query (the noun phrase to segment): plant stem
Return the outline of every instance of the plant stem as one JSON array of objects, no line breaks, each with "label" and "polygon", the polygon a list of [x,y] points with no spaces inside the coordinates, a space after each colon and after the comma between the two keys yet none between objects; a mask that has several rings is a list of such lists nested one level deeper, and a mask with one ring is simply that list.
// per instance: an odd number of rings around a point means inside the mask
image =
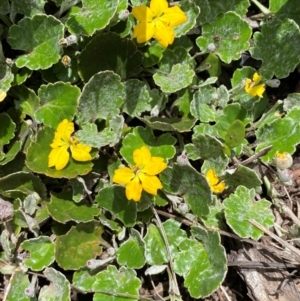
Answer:
[{"label": "plant stem", "polygon": [[170,291],[171,295],[172,293],[176,295],[176,296],[180,296],[180,292],[177,281],[176,275],[173,269],[172,263],[173,261],[171,253],[170,248],[167,237],[162,224],[159,216],[154,207],[152,206],[151,208],[155,216],[156,221],[162,235],[166,248],[168,256],[169,262],[169,267],[168,271],[170,283]]},{"label": "plant stem", "polygon": [[257,0],[251,0],[260,10],[264,15],[270,15],[271,13],[271,11],[263,5]]}]

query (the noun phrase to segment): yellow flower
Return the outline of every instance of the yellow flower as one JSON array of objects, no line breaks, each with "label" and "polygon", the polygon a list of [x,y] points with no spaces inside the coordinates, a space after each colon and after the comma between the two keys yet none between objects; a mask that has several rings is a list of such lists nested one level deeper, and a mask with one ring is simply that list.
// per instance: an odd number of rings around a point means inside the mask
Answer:
[{"label": "yellow flower", "polygon": [[91,151],[91,147],[84,144],[80,144],[76,138],[71,136],[74,131],[74,123],[70,122],[66,119],[65,119],[58,125],[52,144],[49,145],[52,149],[48,157],[48,167],[52,167],[55,166],[56,170],[60,170],[64,168],[67,164],[69,160],[70,155],[68,150],[70,147],[72,158],[78,161],[88,161],[92,159],[91,155],[88,153]]},{"label": "yellow flower", "polygon": [[150,7],[143,5],[137,6],[132,9],[132,15],[140,22],[134,27],[133,37],[136,38],[138,43],[143,43],[149,41],[153,36],[163,47],[167,47],[168,45],[173,43],[175,35],[173,27],[184,23],[187,21],[187,17],[183,11],[177,6],[174,6],[169,8],[167,0],[151,0]]},{"label": "yellow flower", "polygon": [[219,178],[218,178],[213,169],[209,169],[205,176],[208,183],[212,192],[218,194],[223,192],[225,188],[225,184],[224,182],[220,182]]},{"label": "yellow flower", "polygon": [[263,94],[265,90],[265,84],[259,84],[260,80],[261,82],[261,77],[258,73],[254,73],[253,78],[253,80],[246,78],[245,85],[245,91],[249,94],[254,97],[257,96],[260,98],[264,97],[263,96],[262,94]]},{"label": "yellow flower", "polygon": [[122,185],[126,185],[126,196],[128,200],[133,200],[137,202],[141,199],[142,190],[144,190],[150,194],[157,195],[157,190],[163,188],[161,182],[157,176],[160,173],[168,166],[164,163],[164,159],[160,157],[152,157],[149,149],[145,146],[133,151],[133,159],[135,163],[135,167],[122,167],[118,169],[114,172],[113,182]]},{"label": "yellow flower", "polygon": [[5,91],[1,90],[0,91],[0,102],[1,102],[5,99],[7,95]]}]

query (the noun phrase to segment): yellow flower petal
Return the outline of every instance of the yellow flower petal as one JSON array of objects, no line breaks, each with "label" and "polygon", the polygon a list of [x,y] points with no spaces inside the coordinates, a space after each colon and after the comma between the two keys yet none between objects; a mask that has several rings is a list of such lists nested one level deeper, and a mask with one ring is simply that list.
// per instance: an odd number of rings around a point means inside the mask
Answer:
[{"label": "yellow flower petal", "polygon": [[7,94],[5,91],[1,90],[0,91],[0,102],[1,102],[6,98]]},{"label": "yellow flower petal", "polygon": [[70,143],[63,140],[60,138],[55,137],[52,143],[51,145],[50,143],[50,147],[52,148],[56,148],[66,145],[69,147],[70,144],[68,144]]},{"label": "yellow flower petal", "polygon": [[153,22],[149,23],[144,21],[136,25],[134,29],[133,36],[135,38],[137,38],[137,42],[140,43],[144,43],[150,40],[154,35],[154,26]]},{"label": "yellow flower petal", "polygon": [[265,84],[260,84],[262,85],[259,85],[252,87],[252,90],[255,95],[256,97],[256,95],[260,98],[264,97],[263,96],[263,94],[265,90]]},{"label": "yellow flower petal", "polygon": [[135,174],[133,170],[127,167],[123,167],[118,169],[117,168],[114,172],[114,175],[112,180],[113,182],[121,185],[125,185],[129,183],[135,176]]},{"label": "yellow flower petal", "polygon": [[50,167],[55,166],[56,170],[60,170],[64,168],[67,164],[69,160],[69,155],[70,157],[68,150],[67,151],[68,147],[66,146],[62,146],[64,147],[57,148],[52,150],[49,155],[48,158],[48,167]]},{"label": "yellow flower petal", "polygon": [[151,22],[154,16],[153,17],[153,12],[151,11],[149,7],[142,5],[138,6],[133,7],[132,12],[132,14],[138,21],[143,22]]},{"label": "yellow flower petal", "polygon": [[64,119],[58,126],[56,131],[55,134],[55,138],[53,139],[61,139],[65,141],[66,142],[70,143],[70,139],[71,135],[74,131],[74,123],[72,122],[70,122],[66,119]]},{"label": "yellow flower petal", "polygon": [[164,170],[166,169],[167,165],[164,161],[163,163],[163,158],[157,157],[152,157],[150,161],[145,164],[144,168],[142,168],[142,172],[148,175],[153,176],[154,176],[160,173]]},{"label": "yellow flower petal", "polygon": [[133,153],[133,159],[135,163],[138,168],[143,168],[151,159],[151,153],[149,149],[145,146],[144,146],[140,148],[135,150]]},{"label": "yellow flower petal", "polygon": [[157,17],[161,16],[166,9],[168,8],[168,4],[167,0],[151,0],[150,5],[150,9],[153,13],[154,16]]},{"label": "yellow flower petal", "polygon": [[147,192],[153,195],[157,195],[157,190],[163,188],[161,182],[157,176],[149,176],[141,172],[137,174],[142,184],[142,188]]},{"label": "yellow flower petal", "polygon": [[261,77],[256,71],[253,76],[253,82],[256,84],[260,82],[261,81]]},{"label": "yellow flower petal", "polygon": [[90,154],[89,153],[91,149],[92,148],[88,146],[83,144],[73,144],[75,145],[71,145],[70,147],[73,159],[84,162],[85,161],[90,161],[92,158]]},{"label": "yellow flower petal", "polygon": [[188,19],[184,12],[177,6],[175,6],[165,10],[163,16],[160,17],[160,20],[168,24],[169,26],[174,27],[182,24],[186,22]]},{"label": "yellow flower petal", "polygon": [[211,187],[212,192],[216,194],[222,193],[223,192],[225,188],[225,184],[224,182],[220,182],[218,185],[212,186]]},{"label": "yellow flower petal", "polygon": [[205,176],[208,183],[212,192],[215,193],[220,193],[224,191],[226,185],[224,182],[220,182],[219,178],[218,178],[213,169],[209,169]]},{"label": "yellow flower petal", "polygon": [[205,176],[210,186],[212,186],[218,184],[219,180],[219,179],[216,175],[214,170],[213,169],[209,169]]},{"label": "yellow flower petal", "polygon": [[265,85],[264,83],[259,85],[257,84],[261,81],[261,77],[258,73],[254,73],[253,77],[253,81],[250,80],[252,79],[246,78],[245,83],[245,87],[244,87],[246,92],[253,97],[257,96],[260,98],[262,98],[265,90]]},{"label": "yellow flower petal", "polygon": [[128,200],[132,200],[136,202],[137,202],[140,200],[142,192],[142,186],[138,178],[139,177],[136,177],[126,185],[126,191],[125,189],[126,196]]},{"label": "yellow flower petal", "polygon": [[167,26],[167,24],[159,20],[158,19],[155,23],[155,29],[154,36],[158,43],[162,45],[162,46],[166,48],[169,45],[173,43],[175,36],[175,34],[173,29],[171,26]]}]

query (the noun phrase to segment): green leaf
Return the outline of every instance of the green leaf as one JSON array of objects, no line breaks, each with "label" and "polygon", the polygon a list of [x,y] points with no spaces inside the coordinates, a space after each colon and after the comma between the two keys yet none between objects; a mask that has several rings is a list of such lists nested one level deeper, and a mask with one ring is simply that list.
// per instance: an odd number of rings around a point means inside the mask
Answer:
[{"label": "green leaf", "polygon": [[149,47],[147,47],[143,53],[144,55],[143,66],[146,68],[150,67],[155,65],[162,59],[165,48],[155,41],[153,41]]},{"label": "green leaf", "polygon": [[77,86],[73,86],[69,83],[58,82],[54,84],[41,85],[38,91],[38,95],[41,100],[41,105],[39,109],[35,112],[36,121],[52,128],[56,129],[59,123],[64,119],[68,119],[68,121],[72,121],[76,112],[78,101],[80,94],[80,90]]},{"label": "green leaf", "polygon": [[[234,12],[228,12],[225,14],[221,14],[216,17],[211,23],[204,23],[202,30],[202,36],[196,39],[196,43],[202,51],[206,51],[215,53],[219,56],[221,60],[228,64],[233,60],[236,60],[240,58],[242,52],[243,52],[249,48],[249,41],[252,31],[247,22]],[[208,48],[213,46],[216,49],[212,50]]]},{"label": "green leaf", "polygon": [[40,100],[38,96],[35,94],[34,90],[30,89],[24,85],[20,85],[18,86],[14,86],[10,91],[18,100],[14,101],[16,108],[20,110],[31,117],[34,118],[34,112],[38,109]]},{"label": "green leaf", "polygon": [[[0,160],[0,166],[2,166],[12,161],[20,151],[22,147],[22,142],[20,141],[14,141],[7,152],[2,160]],[[17,171],[21,170],[19,169],[19,167]]]},{"label": "green leaf", "polygon": [[[80,270],[75,272],[73,278],[73,285],[81,291],[96,291],[95,295],[93,300],[102,301],[100,300],[111,301],[136,301],[140,300],[139,295],[139,290],[141,285],[140,281],[136,276],[136,274],[134,270],[123,267],[118,271],[115,266],[109,265],[106,270],[100,272],[95,275],[94,273],[89,271],[86,269]],[[131,298],[130,295],[136,296],[136,298]],[[123,297],[125,293],[126,297]]]},{"label": "green leaf", "polygon": [[118,143],[121,138],[124,122],[124,117],[121,115],[114,115],[109,122],[109,127],[105,128],[99,133],[95,124],[83,124],[82,129],[76,132],[76,136],[80,142],[92,146],[90,147],[100,148],[107,145],[113,146]]},{"label": "green leaf", "polygon": [[68,30],[72,33],[78,35],[90,35],[94,34],[96,30],[99,30],[105,28],[116,13],[119,4],[119,0],[114,1],[98,0],[82,0],[82,9],[78,12],[71,14],[66,23]]},{"label": "green leaf", "polygon": [[39,301],[70,301],[70,293],[71,289],[69,281],[66,279],[65,275],[61,273],[53,268],[49,267],[51,268],[46,268],[44,272],[43,273],[47,279],[48,280],[50,281],[50,285],[48,287],[47,285],[42,287],[39,293]]},{"label": "green leaf", "polygon": [[233,173],[226,172],[222,179],[226,182],[225,183],[233,189],[237,188],[238,186],[242,185],[249,189],[254,188],[261,186],[262,182],[259,177],[257,173],[254,170],[242,165],[238,165],[238,166]]},{"label": "green leaf", "polygon": [[205,174],[209,168],[211,168],[215,170],[217,174],[222,172],[228,164],[228,159],[224,152],[224,146],[219,140],[214,137],[207,135],[200,134],[192,139],[193,144],[185,144],[185,150],[189,159],[195,160],[202,159],[208,161],[210,167],[206,169],[205,170],[202,166],[202,170]]},{"label": "green leaf", "polygon": [[271,204],[270,202],[264,199],[258,201],[254,201],[255,194],[255,190],[253,189],[250,190],[243,186],[239,186],[235,192],[225,199],[223,203],[225,207],[225,216],[227,223],[233,230],[238,235],[243,238],[251,237],[252,239],[257,240],[263,235],[263,232],[254,226],[248,221],[252,219],[256,221],[262,225],[267,228],[273,226],[274,222],[274,217],[270,208]]},{"label": "green leaf", "polygon": [[156,85],[160,86],[161,90],[166,93],[173,93],[182,89],[188,86],[192,83],[193,78],[195,74],[194,70],[188,65],[186,64],[177,64],[172,67],[172,68],[169,74],[164,74],[158,73],[154,74],[153,78]]},{"label": "green leaf", "polygon": [[216,109],[213,103],[214,103],[215,99],[216,88],[213,87],[209,85],[208,86],[200,87],[198,91],[194,93],[192,101],[190,104],[190,111],[193,116],[202,122],[205,122],[216,121]]},{"label": "green leaf", "polygon": [[151,104],[150,106],[151,98],[148,89],[145,83],[139,80],[135,79],[131,79],[125,82],[125,95],[123,111],[130,115],[132,117],[136,117],[140,116],[143,112],[152,110],[151,109]]},{"label": "green leaf", "polygon": [[293,118],[286,117],[283,119],[278,119],[270,123],[266,123],[256,131],[257,141],[258,139],[258,145],[256,149],[256,152],[268,146],[273,146],[273,148],[265,155],[262,158],[264,162],[268,162],[274,158],[276,151],[282,152],[295,153],[296,147],[300,142],[300,127],[299,122],[292,119]]},{"label": "green leaf", "polygon": [[210,23],[205,23],[202,28],[202,36],[196,39],[196,43],[201,50],[204,51],[208,50],[208,46],[212,43],[215,47],[215,50],[212,52],[219,56],[221,60],[228,64],[233,60],[238,60],[243,52],[249,48],[249,40],[251,36],[252,31],[250,27],[246,21],[242,19],[239,15],[231,11],[224,14],[219,15]]},{"label": "green leaf", "polygon": [[85,200],[79,203],[75,203],[72,199],[72,192],[64,191],[60,193],[51,193],[51,202],[47,204],[47,208],[49,213],[53,219],[59,222],[64,224],[68,221],[75,221],[76,223],[83,222],[88,222],[93,220],[95,216],[99,214],[99,210],[96,205],[90,206]]},{"label": "green leaf", "polygon": [[56,251],[55,255],[58,265],[62,268],[66,270],[76,270],[86,265],[87,260],[96,258],[98,256],[102,253],[102,249],[99,245],[102,240],[101,236],[103,232],[102,227],[98,223],[94,222],[88,223],[82,223],[72,226],[71,230],[65,235],[58,236],[55,243]]},{"label": "green leaf", "polygon": [[93,122],[99,118],[103,119],[107,119],[108,116],[118,115],[120,111],[120,107],[122,103],[123,99],[125,95],[124,87],[119,76],[114,73],[110,71],[104,71],[94,75],[90,80],[84,87],[81,94],[79,102],[77,118],[79,123],[82,124],[90,122]]},{"label": "green leaf", "polygon": [[17,0],[12,0],[11,7],[10,17],[13,21],[14,20],[17,14],[23,15],[28,17],[32,17],[35,15],[40,14],[44,14],[45,12],[44,10],[45,0],[25,0],[21,2]]},{"label": "green leaf", "polygon": [[0,14],[5,15],[9,13],[10,11],[10,5],[8,0],[1,0],[0,3]]},{"label": "green leaf", "polygon": [[26,251],[30,252],[30,257],[24,260],[24,265],[34,271],[40,271],[54,262],[55,258],[55,246],[49,237],[45,236],[40,236],[37,238],[28,239],[22,242],[21,247]]},{"label": "green leaf", "polygon": [[261,23],[261,32],[255,32],[253,38],[255,46],[249,50],[254,58],[262,61],[262,65],[260,69],[260,74],[266,79],[271,79],[274,75],[278,78],[284,78],[288,76],[290,72],[292,72],[300,62],[300,57],[297,50],[297,46],[300,42],[300,35],[299,28],[293,20],[288,19],[282,20],[276,19],[271,22]]},{"label": "green leaf", "polygon": [[1,64],[0,62],[0,91],[6,92],[10,89],[11,85],[12,81],[13,83],[14,76],[12,73],[11,67],[10,67],[6,64]]},{"label": "green leaf", "polygon": [[210,210],[209,214],[204,217],[201,218],[202,221],[206,228],[215,229],[225,230],[226,232],[227,227],[224,216],[224,206],[217,197],[214,194],[213,198],[214,204],[210,205]]},{"label": "green leaf", "polygon": [[173,66],[177,64],[186,64],[190,66],[190,67],[194,67],[195,63],[188,51],[188,50],[181,46],[176,46],[178,47],[174,47],[171,49],[167,48],[163,53],[163,56],[159,64],[159,71],[160,71],[166,74],[171,72]]},{"label": "green leaf", "polygon": [[285,111],[290,112],[294,107],[300,108],[300,93],[290,93],[284,101],[283,108]]},{"label": "green leaf", "polygon": [[[150,224],[146,235],[144,239],[145,243],[145,248],[146,262],[151,265],[160,265],[164,263],[168,262],[168,257],[167,252],[163,238],[161,234],[160,229],[152,224]],[[163,223],[163,226],[169,246],[172,257],[178,252],[178,246],[186,237],[186,232],[180,229],[181,224],[174,220],[170,219]]]},{"label": "green leaf", "polygon": [[242,16],[246,14],[249,6],[250,6],[250,4],[248,0],[232,0],[222,1],[222,2],[218,0],[194,0],[194,1],[201,9],[200,14],[197,19],[197,24],[200,25],[204,23],[211,22],[215,19],[217,15],[221,13],[225,13],[229,11],[233,11],[237,13],[238,15]]},{"label": "green leaf", "polygon": [[56,178],[60,178],[64,177],[69,178],[73,178],[79,175],[84,175],[91,171],[93,164],[90,162],[80,162],[73,159],[71,155],[69,162],[65,168],[61,170],[56,170],[54,167],[50,168],[48,166],[48,157],[51,151],[50,145],[54,138],[54,130],[48,127],[45,127],[39,131],[37,135],[36,141],[32,141],[27,151],[26,162],[27,167],[31,170],[35,172],[45,174],[51,177]]},{"label": "green leaf", "polygon": [[172,145],[175,144],[175,138],[168,133],[160,135],[159,137],[155,137],[151,129],[147,127],[148,128],[144,128],[139,126],[134,128],[132,133],[127,134],[123,141],[123,145],[120,150],[120,153],[125,160],[130,164],[134,165],[133,156],[133,151],[143,146],[147,146],[150,150],[152,156],[162,157],[166,160],[172,158],[175,154],[175,147]]},{"label": "green leaf", "polygon": [[198,16],[200,12],[200,8],[191,0],[184,0],[180,2],[180,7],[182,11],[186,14],[188,21],[174,28],[176,38],[186,34],[188,32],[195,26],[197,17]]},{"label": "green leaf", "polygon": [[185,278],[184,285],[188,290],[191,296],[195,298],[203,298],[209,295],[219,287],[225,278],[227,270],[226,260],[226,256],[224,248],[221,244],[219,233],[216,231],[207,231],[197,227],[192,227],[192,233],[196,238],[202,242],[202,243],[197,242],[196,240],[190,239],[183,240],[179,246],[181,252],[174,257],[174,270]]},{"label": "green leaf", "polygon": [[187,132],[191,130],[191,129],[195,124],[197,120],[193,118],[171,118],[155,117],[145,116],[144,118],[140,118],[146,125],[153,129],[156,129],[162,131],[169,131],[173,132],[173,131],[182,133],[183,132]]},{"label": "green leaf", "polygon": [[36,297],[32,298],[27,297],[24,293],[25,290],[30,284],[28,277],[27,273],[26,275],[22,270],[19,270],[15,271],[10,279],[10,284],[9,289],[6,300],[9,301],[17,301],[15,300],[22,301],[35,301],[38,299],[34,298]]},{"label": "green leaf", "polygon": [[296,0],[270,0],[269,7],[270,11],[275,14],[276,18],[283,20],[286,19],[290,19],[294,20],[300,27],[300,11],[299,2]]},{"label": "green leaf", "polygon": [[82,126],[82,130],[80,130],[76,133],[76,137],[78,138],[80,142],[91,146],[91,147],[100,148],[109,144],[113,142],[115,137],[115,136],[114,132],[109,128],[105,128],[102,132],[98,132],[96,124],[92,123],[88,123],[90,124],[85,124]]},{"label": "green leaf", "polygon": [[19,197],[21,199],[25,198],[26,196],[31,194],[35,192],[38,193],[41,198],[44,198],[46,195],[46,188],[41,179],[31,173],[19,171],[20,172],[13,173],[1,178],[0,181],[0,194],[7,197],[11,198],[15,198]]},{"label": "green leaf", "polygon": [[221,73],[221,64],[220,60],[218,56],[212,53],[209,53],[205,60],[203,61],[203,65],[205,64],[209,64],[209,69],[208,67],[207,71],[211,77],[219,77]]},{"label": "green leaf", "polygon": [[145,263],[145,244],[139,232],[134,229],[131,229],[131,235],[127,241],[126,241],[122,244],[121,245],[117,251],[117,260],[119,265],[125,265],[130,268],[139,269],[143,267]]},{"label": "green leaf", "polygon": [[193,168],[189,165],[181,166],[174,164],[172,168],[167,168],[160,176],[163,186],[163,190],[169,193],[182,196],[187,204],[189,205],[194,214],[200,217],[209,213],[209,206],[212,202],[212,197],[210,188],[204,176],[199,173]]},{"label": "green leaf", "polygon": [[8,41],[12,48],[25,51],[27,53],[18,57],[15,62],[18,68],[26,66],[29,70],[47,69],[60,59],[61,48],[59,41],[64,36],[64,27],[62,23],[52,16],[40,15],[36,15],[31,19],[26,17],[19,22],[18,25],[14,25],[10,27]]},{"label": "green leaf", "polygon": [[[116,267],[112,265],[109,265],[106,270],[98,273],[95,277],[95,281],[92,286],[92,290],[97,292],[94,295],[93,301],[130,301],[139,301],[139,290],[141,286],[141,281],[136,277],[136,273],[134,270],[123,267],[118,271]],[[136,296],[135,298],[130,297],[129,295]],[[106,294],[105,292],[109,292],[111,294]],[[119,293],[122,296],[118,296]],[[128,296],[124,297],[124,294]]]},{"label": "green leaf", "polygon": [[241,145],[244,140],[245,134],[245,127],[243,123],[239,120],[235,120],[229,127],[225,136],[225,143],[227,147],[229,147],[230,150],[237,146]]},{"label": "green leaf", "polygon": [[135,224],[137,211],[136,207],[136,203],[132,201],[128,201],[125,195],[125,188],[120,186],[116,186],[112,186],[106,187],[100,190],[98,194],[95,198],[99,205],[109,211],[117,218],[123,222],[125,226],[130,227]]},{"label": "green leaf", "polygon": [[215,126],[214,127],[218,132],[219,137],[225,139],[228,130],[232,123],[237,119],[243,122],[244,125],[247,125],[249,123],[250,119],[246,117],[247,113],[247,112],[240,104],[236,103],[232,104],[230,104],[225,107],[223,111],[223,114],[219,117]]},{"label": "green leaf", "polygon": [[[137,48],[131,39],[123,39],[116,34],[111,32],[108,33],[104,33],[94,36],[92,39],[83,50],[78,57],[79,63],[78,67],[81,78],[86,82],[95,74],[101,71],[105,71],[110,70],[119,75],[121,79],[125,79],[137,74],[141,71],[142,57],[142,53]],[[91,58],[96,58],[91,62]]]},{"label": "green leaf", "polygon": [[8,114],[4,113],[0,113],[1,126],[0,129],[0,153],[2,150],[4,145],[8,144],[11,139],[14,138],[15,134],[14,134],[16,126],[16,125],[13,121]]}]

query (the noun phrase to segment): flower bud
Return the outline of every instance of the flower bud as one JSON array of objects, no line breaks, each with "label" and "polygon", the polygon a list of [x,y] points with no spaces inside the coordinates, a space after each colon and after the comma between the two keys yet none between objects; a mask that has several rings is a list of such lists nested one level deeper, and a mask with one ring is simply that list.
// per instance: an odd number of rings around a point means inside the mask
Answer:
[{"label": "flower bud", "polygon": [[178,156],[176,160],[177,160],[178,165],[183,166],[188,165],[189,163],[189,161],[187,155],[186,156],[185,151],[183,151],[181,155]]},{"label": "flower bud", "polygon": [[111,247],[107,249],[107,254],[110,256],[114,256],[116,252],[114,248],[112,247]]},{"label": "flower bud", "polygon": [[179,211],[184,214],[188,212],[189,210],[188,205],[185,203],[180,203],[178,207]]},{"label": "flower bud", "polygon": [[278,79],[273,79],[269,80],[266,80],[265,83],[266,85],[272,88],[276,88],[279,87],[280,83],[280,80]]},{"label": "flower bud", "polygon": [[63,38],[58,41],[59,44],[64,47],[67,47],[73,44],[76,44],[78,40],[76,35],[71,35],[66,38]]},{"label": "flower bud", "polygon": [[285,169],[283,170],[278,169],[277,172],[278,177],[280,181],[287,185],[292,185],[293,175],[293,171],[289,169]]},{"label": "flower bud", "polygon": [[61,60],[61,61],[65,68],[66,66],[66,68],[69,67],[71,64],[71,58],[69,56],[65,55],[64,55]]},{"label": "flower bud", "polygon": [[103,265],[104,264],[104,260],[91,259],[87,261],[86,266],[90,269],[92,270],[97,268]]},{"label": "flower bud", "polygon": [[24,293],[27,297],[32,298],[35,296],[35,288],[31,286],[30,286],[26,288],[25,287]]},{"label": "flower bud", "polygon": [[277,169],[283,170],[287,169],[291,167],[293,163],[293,159],[291,155],[289,153],[285,152],[281,153],[277,151],[275,155],[274,162]]},{"label": "flower bud", "polygon": [[36,291],[35,289],[37,280],[37,275],[33,275],[31,281],[30,285],[26,288],[25,287],[24,293],[27,297],[31,298],[35,297]]},{"label": "flower bud", "polygon": [[119,20],[123,21],[127,19],[129,15],[129,11],[126,9],[124,10],[122,10],[119,14],[118,16]]},{"label": "flower bud", "polygon": [[150,113],[151,116],[156,117],[159,115],[159,109],[157,105],[155,105],[152,109]]}]

